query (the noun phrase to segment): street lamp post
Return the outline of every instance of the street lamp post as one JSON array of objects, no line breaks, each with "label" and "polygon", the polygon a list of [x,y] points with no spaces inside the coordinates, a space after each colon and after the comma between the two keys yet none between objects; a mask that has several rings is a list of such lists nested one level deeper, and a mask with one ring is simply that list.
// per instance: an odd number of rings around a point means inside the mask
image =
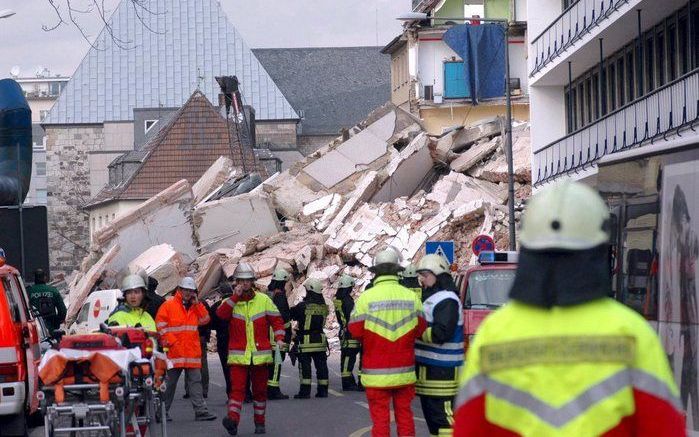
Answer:
[{"label": "street lamp post", "polygon": [[[492,23],[503,25],[504,35],[506,86],[506,112],[505,135],[505,147],[508,170],[508,193],[509,215],[509,250],[516,250],[515,213],[514,173],[512,135],[512,113],[511,92],[510,73],[509,50],[509,42],[508,37],[510,26],[509,20],[505,19],[496,19],[478,18],[477,22]],[[430,17],[427,13],[409,12],[397,18],[398,20],[407,22],[414,21],[432,20],[449,21],[471,21],[472,19],[465,17],[454,18],[440,17]]]}]

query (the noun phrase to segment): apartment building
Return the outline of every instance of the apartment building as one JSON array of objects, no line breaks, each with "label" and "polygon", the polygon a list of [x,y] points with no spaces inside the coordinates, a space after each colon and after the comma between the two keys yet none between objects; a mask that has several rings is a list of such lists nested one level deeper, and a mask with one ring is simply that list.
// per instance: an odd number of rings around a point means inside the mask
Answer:
[{"label": "apartment building", "polygon": [[690,434],[699,435],[699,380],[697,376],[697,353],[699,349],[699,291],[696,279],[699,254],[699,131],[699,2],[690,0],[528,0],[528,46],[532,144],[532,175],[535,189],[568,178],[579,180],[597,188],[609,203],[612,213],[612,241],[611,264],[615,297],[643,314],[659,331],[680,388]]}]

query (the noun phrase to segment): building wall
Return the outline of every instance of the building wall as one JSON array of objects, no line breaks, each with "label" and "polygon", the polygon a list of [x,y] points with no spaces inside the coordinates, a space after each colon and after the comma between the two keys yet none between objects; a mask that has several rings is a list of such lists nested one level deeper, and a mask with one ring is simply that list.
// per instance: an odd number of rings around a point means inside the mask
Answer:
[{"label": "building wall", "polygon": [[32,114],[32,123],[39,123],[43,121],[42,114],[46,116],[56,100],[52,98],[29,98],[28,101]]},{"label": "building wall", "polygon": [[297,134],[296,127],[297,125],[295,121],[278,121],[256,121],[256,139],[258,144],[270,143],[280,145],[297,145]]},{"label": "building wall", "polygon": [[133,150],[134,146],[134,126],[132,122],[105,123],[103,132],[104,140],[99,149],[89,151],[88,158],[90,173],[90,189],[91,197],[99,193],[109,182],[109,177],[108,166],[115,158],[124,153]]},{"label": "building wall", "polygon": [[47,205],[47,179],[46,156],[46,151],[34,149],[32,156],[32,175],[28,193],[24,203],[26,205]]},{"label": "building wall", "polygon": [[391,100],[394,105],[399,106],[409,103],[410,93],[409,55],[408,46],[406,44],[391,55]]},{"label": "building wall", "polygon": [[[464,105],[456,107],[420,108],[420,117],[425,128],[430,134],[437,135],[443,133],[445,129],[457,126],[468,126],[477,124],[486,119],[491,119],[497,116],[504,116],[505,112],[505,105],[482,105],[476,106]],[[528,104],[515,104],[513,107],[513,120],[529,121],[530,117]]]},{"label": "building wall", "polygon": [[106,226],[110,223],[117,217],[123,213],[132,209],[143,202],[139,200],[121,200],[123,201],[112,202],[104,204],[89,211],[89,220],[90,240],[94,232]]},{"label": "building wall", "polygon": [[79,266],[89,247],[89,234],[88,213],[80,208],[90,197],[90,174],[88,152],[92,150],[99,150],[103,148],[104,140],[102,125],[82,125],[80,126],[46,126],[47,142],[46,158],[47,162],[49,247],[51,270],[54,274],[63,273],[68,274]]},{"label": "building wall", "polygon": [[328,144],[336,139],[339,135],[329,135],[325,136],[317,135],[299,136],[297,146],[299,152],[305,156],[307,156],[313,153],[322,147]]},{"label": "building wall", "polygon": [[530,94],[530,102],[533,109],[531,112],[531,137],[532,151],[534,152],[546,145],[566,135],[565,116],[566,110],[563,87],[532,87]]}]

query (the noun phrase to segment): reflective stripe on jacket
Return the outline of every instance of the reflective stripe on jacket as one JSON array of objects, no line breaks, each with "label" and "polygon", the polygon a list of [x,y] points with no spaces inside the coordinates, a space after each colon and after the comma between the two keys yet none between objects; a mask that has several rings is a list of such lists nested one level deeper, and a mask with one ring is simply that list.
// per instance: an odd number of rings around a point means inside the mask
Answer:
[{"label": "reflective stripe on jacket", "polygon": [[414,384],[416,380],[415,371],[415,340],[421,336],[426,327],[421,303],[414,292],[400,285],[397,276],[386,275],[375,278],[373,287],[365,291],[356,301],[349,325],[349,329],[353,337],[361,341],[363,350],[362,363],[362,384],[368,387],[379,388],[401,387]]},{"label": "reflective stripe on jacket", "polygon": [[248,298],[236,295],[224,300],[218,308],[216,314],[219,319],[229,321],[229,343],[228,364],[243,365],[257,365],[273,363],[273,356],[269,333],[272,328],[275,340],[283,340],[285,336],[284,322],[279,311],[272,301],[266,294],[256,291]]},{"label": "reflective stripe on jacket", "polygon": [[[416,362],[427,365],[445,367],[459,367],[463,365],[464,352],[463,313],[460,309],[459,300],[455,293],[448,291],[440,291],[431,296],[423,302],[423,308],[428,327],[424,336],[416,341]],[[431,329],[435,322],[434,317],[434,309],[445,300],[452,300],[456,302],[456,307],[458,322],[449,341],[442,343],[435,343],[432,339],[430,333]]]},{"label": "reflective stripe on jacket", "polygon": [[335,310],[337,320],[340,326],[340,331],[341,349],[356,349],[361,348],[360,342],[352,337],[347,328],[353,307],[354,309],[354,301],[351,295],[347,295],[340,299],[338,298],[333,299]]},{"label": "reflective stripe on jacket", "polygon": [[492,314],[481,326],[468,352],[457,402],[454,436],[480,435],[573,436],[605,435],[630,436],[685,435],[685,426],[676,386],[664,351],[655,333],[647,322],[632,310],[607,298],[569,307],[539,308],[514,301]]},{"label": "reflective stripe on jacket", "polygon": [[115,325],[125,327],[135,327],[140,326],[145,330],[155,332],[156,330],[156,324],[151,315],[142,308],[132,308],[126,305],[120,305],[110,316],[107,321],[107,325]]},{"label": "reflective stripe on jacket", "polygon": [[210,322],[210,317],[204,305],[199,303],[188,308],[184,306],[181,293],[178,291],[175,296],[167,300],[159,309],[156,319],[156,325],[163,347],[167,349],[167,355],[176,368],[200,368],[202,353],[198,330],[199,325],[204,325]]}]

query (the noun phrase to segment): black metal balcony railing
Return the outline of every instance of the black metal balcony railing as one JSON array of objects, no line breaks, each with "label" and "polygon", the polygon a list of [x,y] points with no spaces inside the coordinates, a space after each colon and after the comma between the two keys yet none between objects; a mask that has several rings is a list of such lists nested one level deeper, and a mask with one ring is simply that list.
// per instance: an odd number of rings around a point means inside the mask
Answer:
[{"label": "black metal balcony railing", "polygon": [[545,183],[562,175],[586,170],[604,156],[654,142],[659,139],[667,139],[667,135],[689,128],[695,130],[695,125],[699,120],[699,68],[643,97],[635,100],[591,124],[564,137],[534,152],[533,163],[535,175],[535,186]]},{"label": "black metal balcony railing", "polygon": [[536,55],[532,58],[533,64],[530,68],[530,77],[535,74],[606,19],[622,5],[629,2],[629,0],[578,0],[572,4],[548,26],[545,30],[532,40]]}]

